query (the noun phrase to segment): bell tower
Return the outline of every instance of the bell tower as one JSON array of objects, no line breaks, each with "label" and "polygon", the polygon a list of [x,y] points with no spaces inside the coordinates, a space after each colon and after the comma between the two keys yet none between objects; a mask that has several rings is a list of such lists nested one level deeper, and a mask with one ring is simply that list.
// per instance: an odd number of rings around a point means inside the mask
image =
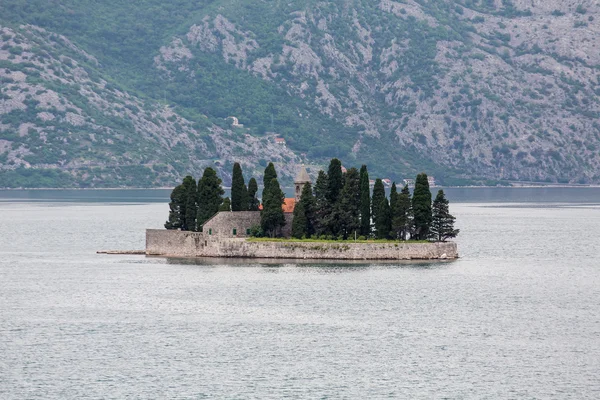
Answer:
[{"label": "bell tower", "polygon": [[297,176],[296,177],[294,182],[295,186],[295,200],[297,204],[300,200],[301,195],[304,187],[307,183],[311,183],[310,177],[309,176],[304,165],[303,163]]}]

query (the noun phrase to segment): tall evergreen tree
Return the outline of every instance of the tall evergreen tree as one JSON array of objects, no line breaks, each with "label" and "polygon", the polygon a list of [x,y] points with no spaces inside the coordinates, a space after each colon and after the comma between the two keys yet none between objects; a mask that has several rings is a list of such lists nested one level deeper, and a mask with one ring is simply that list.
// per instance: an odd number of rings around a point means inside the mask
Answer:
[{"label": "tall evergreen tree", "polygon": [[399,199],[399,195],[397,191],[397,187],[395,182],[393,182],[391,188],[389,202],[390,209],[390,213],[392,224],[391,235],[393,239],[399,239],[399,233],[394,227],[394,217],[397,211]]},{"label": "tall evergreen tree", "polygon": [[183,182],[185,201],[185,212],[184,219],[185,223],[181,230],[196,231],[197,204],[197,185],[195,179],[189,175],[184,178]]},{"label": "tall evergreen tree", "polygon": [[313,195],[312,186],[310,182],[307,182],[304,186],[301,195],[299,203],[302,204],[306,220],[306,237],[313,235],[315,232],[314,226],[315,214],[315,199]]},{"label": "tall evergreen tree", "polygon": [[300,201],[297,205],[296,203],[293,213],[292,229],[291,232],[292,237],[300,239],[308,236],[307,227],[308,222],[306,216],[304,206]]},{"label": "tall evergreen tree", "polygon": [[198,204],[197,220],[196,222],[198,230],[201,230],[202,225],[210,218],[218,212],[220,206],[223,202],[223,197],[224,191],[221,186],[222,180],[217,175],[214,169],[209,167],[205,169],[202,177],[198,183],[198,194],[197,198]]},{"label": "tall evergreen tree", "polygon": [[369,177],[366,165],[362,165],[360,172],[360,226],[361,224],[360,232],[364,237],[369,237],[371,232],[371,203],[370,192]]},{"label": "tall evergreen tree", "polygon": [[439,190],[435,199],[433,202],[432,213],[432,221],[430,229],[430,236],[434,241],[442,242],[449,238],[453,238],[457,236],[460,230],[454,228],[455,217],[449,213],[449,202],[446,198],[443,190]]},{"label": "tall evergreen tree", "polygon": [[263,209],[261,213],[261,226],[264,232],[271,237],[274,237],[279,234],[279,230],[285,223],[285,219],[282,207],[284,200],[284,195],[276,178],[274,178],[268,183],[266,192],[263,198]]},{"label": "tall evergreen tree", "polygon": [[270,162],[265,169],[263,177],[263,190],[262,194],[263,202],[264,205],[264,200],[268,187],[268,186],[272,181],[273,179],[277,179],[277,174],[273,163],[271,162]]},{"label": "tall evergreen tree", "polygon": [[416,178],[412,201],[414,235],[416,240],[426,240],[429,235],[430,226],[432,221],[432,197],[426,173],[419,173]]},{"label": "tall evergreen tree", "polygon": [[359,171],[355,168],[350,168],[345,175],[344,184],[338,200],[334,206],[333,221],[333,230],[336,235],[339,235],[346,239],[357,234],[360,228],[360,197],[361,199],[360,176]]},{"label": "tall evergreen tree", "polygon": [[377,239],[385,239],[389,237],[391,230],[391,214],[388,199],[384,196],[378,200],[379,204],[377,208],[377,212],[374,217],[375,219],[375,232]]},{"label": "tall evergreen tree", "polygon": [[327,198],[332,208],[338,200],[341,191],[344,183],[343,178],[341,161],[337,158],[333,158],[330,162],[327,175],[328,179],[328,185]]},{"label": "tall evergreen tree", "polygon": [[248,211],[258,211],[259,209],[259,202],[256,196],[256,195],[258,191],[258,187],[256,179],[252,178],[249,180],[248,187],[248,208],[247,206]]},{"label": "tall evergreen tree", "polygon": [[233,166],[232,176],[231,197],[231,211],[246,211],[248,207],[248,203],[247,188],[246,188],[242,170],[240,165],[237,161]]},{"label": "tall evergreen tree", "polygon": [[391,228],[390,213],[388,200],[387,200],[383,183],[381,179],[377,178],[375,182],[372,199],[372,218],[375,225],[376,237],[380,239],[386,238],[390,234]]},{"label": "tall evergreen tree", "polygon": [[181,184],[174,188],[170,195],[169,212],[168,219],[164,225],[166,229],[172,230],[177,229],[181,229],[184,223],[184,213],[185,205],[184,201],[185,195],[185,191],[184,186]]},{"label": "tall evergreen tree", "polygon": [[314,199],[315,203],[314,212],[314,227],[316,235],[323,235],[330,234],[329,229],[329,224],[332,208],[327,198],[328,186],[328,178],[326,172],[320,170],[314,188]]},{"label": "tall evergreen tree", "polygon": [[402,240],[407,240],[410,230],[412,218],[411,215],[412,212],[410,191],[407,184],[405,185],[401,192],[398,194],[395,207],[392,207],[392,232],[394,232],[394,236]]},{"label": "tall evergreen tree", "polygon": [[228,212],[232,211],[232,206],[231,201],[229,197],[225,197],[227,198],[224,198],[222,203],[219,207],[218,211],[221,212]]}]

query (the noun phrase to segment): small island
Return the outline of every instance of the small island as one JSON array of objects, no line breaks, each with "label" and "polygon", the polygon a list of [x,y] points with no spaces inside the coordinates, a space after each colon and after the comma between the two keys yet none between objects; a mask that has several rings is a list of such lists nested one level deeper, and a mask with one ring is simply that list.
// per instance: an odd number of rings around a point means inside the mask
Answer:
[{"label": "small island", "polygon": [[393,182],[388,199],[382,179],[376,179],[371,187],[367,167],[345,169],[338,159],[332,159],[327,172],[319,171],[314,187],[306,168],[302,165],[294,183],[295,197],[286,198],[279,184],[274,164],[270,162],[264,171],[262,201],[257,198],[258,182],[252,177],[246,186],[240,163],[233,164],[231,198],[223,198],[222,181],[211,167],[206,168],[199,182],[189,175],[171,193],[169,216],[164,229],[147,229],[146,234],[146,255],[177,257],[219,257],[350,260],[422,260],[459,258],[456,243],[446,241],[460,233],[454,226],[455,219],[449,212],[449,203],[443,191],[439,190],[433,202],[427,176],[424,172],[417,176],[412,194],[407,184],[399,192]]}]

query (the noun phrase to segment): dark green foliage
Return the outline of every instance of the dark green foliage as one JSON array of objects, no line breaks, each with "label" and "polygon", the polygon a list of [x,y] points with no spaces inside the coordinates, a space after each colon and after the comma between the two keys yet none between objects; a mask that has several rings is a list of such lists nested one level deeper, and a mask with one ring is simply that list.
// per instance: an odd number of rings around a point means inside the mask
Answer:
[{"label": "dark green foliage", "polygon": [[294,207],[292,226],[292,232],[291,230],[292,237],[300,239],[308,236],[307,228],[308,222],[303,204],[300,202]]},{"label": "dark green foliage", "polygon": [[[380,239],[386,237],[390,232],[390,230],[385,231],[386,227],[385,218],[386,220],[386,213],[385,206],[383,209],[383,200],[386,200],[385,203],[389,205],[386,198],[385,195],[385,189],[383,185],[383,181],[378,177],[375,181],[375,185],[373,188],[373,197],[371,200],[372,205],[371,210],[371,215],[373,219],[375,226],[375,236]],[[377,225],[377,221],[379,221],[379,226]]]},{"label": "dark green foliage", "polygon": [[167,229],[196,230],[196,182],[193,177],[188,175],[186,176],[181,184],[175,187],[170,196],[171,200],[169,204],[169,213],[168,220],[165,224],[165,228]]},{"label": "dark green foliage", "polygon": [[296,238],[309,237],[314,233],[314,229],[313,225],[315,208],[315,200],[312,191],[311,183],[306,183],[303,188],[300,199],[294,208],[292,228],[292,236]]},{"label": "dark green foliage", "polygon": [[344,183],[343,180],[342,168],[341,162],[337,158],[333,158],[330,162],[327,175],[328,179],[328,184],[327,199],[332,206],[338,201],[339,195]]},{"label": "dark green foliage", "polygon": [[394,182],[390,191],[390,214],[392,221],[392,230],[390,234],[391,235],[393,239],[398,239],[398,236],[393,228],[394,226],[394,213],[396,209],[397,207],[398,209],[398,190],[396,187],[396,182]]},{"label": "dark green foliage", "polygon": [[231,211],[246,211],[248,208],[248,197],[247,188],[246,188],[242,170],[240,165],[237,161],[233,166],[232,176],[231,193]]},{"label": "dark green foliage", "polygon": [[433,203],[432,212],[432,221],[430,229],[430,238],[436,241],[441,242],[446,241],[446,239],[457,237],[459,230],[454,228],[455,217],[449,213],[449,202],[446,198],[443,190],[439,190]]},{"label": "dark green foliage", "polygon": [[371,233],[371,204],[370,191],[368,170],[366,165],[362,165],[360,171],[360,219],[361,217],[360,224],[361,222],[360,232],[362,236],[369,237]]},{"label": "dark green foliage", "polygon": [[262,200],[264,204],[264,199],[268,189],[268,186],[273,179],[277,179],[277,174],[273,163],[269,161],[269,163],[265,169],[263,177],[263,189],[262,198]]},{"label": "dark green foliage", "polygon": [[264,232],[271,237],[279,236],[280,229],[285,223],[285,219],[282,207],[284,200],[284,195],[276,178],[273,178],[268,184],[263,196],[263,209],[261,213],[261,226]]},{"label": "dark green foliage", "polygon": [[197,187],[195,179],[189,175],[184,178],[183,182],[185,203],[185,207],[184,220],[185,224],[182,226],[182,230],[195,231],[196,229],[197,207]]},{"label": "dark green foliage", "polygon": [[198,194],[197,201],[198,205],[197,222],[197,229],[201,230],[202,225],[219,211],[219,208],[223,202],[223,197],[224,191],[221,185],[222,181],[217,175],[214,169],[209,167],[205,169],[202,177],[198,183]]},{"label": "dark green foliage", "polygon": [[376,239],[385,239],[390,236],[391,228],[391,213],[389,203],[387,198],[383,197],[378,200],[377,212],[374,217]]},{"label": "dark green foliage", "polygon": [[320,170],[315,184],[314,191],[315,210],[314,215],[314,223],[315,233],[320,236],[329,233],[329,223],[332,210],[332,207],[327,198],[328,186],[328,179],[327,174],[323,171]]},{"label": "dark green foliage", "polygon": [[224,198],[222,203],[219,207],[218,211],[221,212],[227,212],[232,211],[231,207],[232,207],[230,198],[229,197],[225,197],[227,198]]},{"label": "dark green foliage", "polygon": [[412,223],[412,212],[410,191],[407,185],[405,185],[401,192],[397,196],[395,203],[391,206],[392,218],[392,236],[401,240],[407,240],[409,236]]},{"label": "dark green foliage", "polygon": [[412,203],[413,215],[414,237],[417,240],[426,240],[429,235],[429,231],[432,219],[432,196],[429,187],[427,176],[424,172],[417,175],[415,183],[415,188],[413,194]]},{"label": "dark green foliage", "polygon": [[338,200],[334,206],[334,210],[332,222],[333,228],[333,232],[336,236],[340,236],[344,239],[351,237],[358,236],[358,231],[360,228],[360,201],[361,197],[360,178],[359,171],[355,168],[350,168],[345,175],[344,184]]},{"label": "dark green foliage", "polygon": [[170,230],[177,229],[181,229],[183,224],[183,211],[185,207],[183,200],[185,197],[185,190],[183,185],[177,185],[173,190],[170,195],[169,212],[168,219],[166,223],[164,224],[165,228]]},{"label": "dark green foliage", "polygon": [[257,182],[255,178],[251,178],[248,184],[248,210],[251,211],[258,211],[259,209],[259,202],[256,196],[257,190],[258,192],[258,187]]}]

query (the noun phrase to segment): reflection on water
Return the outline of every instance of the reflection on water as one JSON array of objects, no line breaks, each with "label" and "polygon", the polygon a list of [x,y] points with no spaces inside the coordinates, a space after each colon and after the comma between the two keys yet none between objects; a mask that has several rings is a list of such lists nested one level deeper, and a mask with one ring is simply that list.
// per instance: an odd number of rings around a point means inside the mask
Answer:
[{"label": "reflection on water", "polygon": [[[301,268],[343,270],[350,271],[358,269],[371,268],[428,268],[439,267],[456,261],[453,260],[419,261],[399,260],[381,260],[370,262],[366,262],[363,260],[344,260],[342,264],[337,260],[312,260],[308,259],[292,260],[270,259],[266,258],[262,259],[250,258],[216,258],[202,257],[196,258],[174,257],[166,257],[165,260],[168,264],[204,266],[211,267],[233,267],[237,266],[248,267],[248,266],[259,267],[265,266],[275,268],[283,268],[296,267]],[[147,256],[154,259],[163,257]]]}]

